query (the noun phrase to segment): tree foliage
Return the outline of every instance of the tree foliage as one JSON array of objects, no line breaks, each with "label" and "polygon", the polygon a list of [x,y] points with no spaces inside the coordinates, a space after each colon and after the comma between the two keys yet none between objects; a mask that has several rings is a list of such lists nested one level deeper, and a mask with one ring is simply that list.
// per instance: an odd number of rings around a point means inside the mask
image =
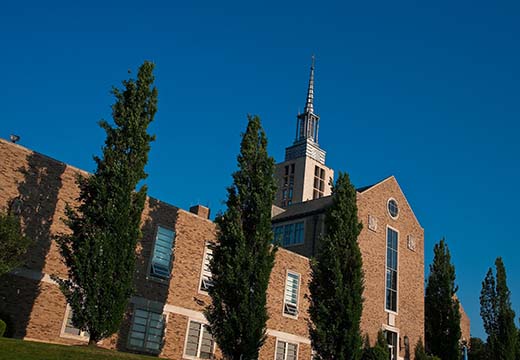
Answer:
[{"label": "tree foliage", "polygon": [[471,336],[468,352],[468,357],[472,360],[491,360],[488,355],[487,352],[487,345],[480,338],[472,337]]},{"label": "tree foliage", "polygon": [[362,258],[357,239],[362,227],[357,216],[356,191],[349,179],[348,174],[340,173],[336,183],[333,187],[333,203],[327,210],[325,220],[325,235],[321,240],[316,258],[311,262],[310,303],[309,311],[310,317],[309,330],[313,348],[317,359],[355,360],[360,359],[362,351],[362,338],[360,332],[360,324],[363,302],[364,277],[362,267]]},{"label": "tree foliage", "polygon": [[80,190],[77,208],[67,207],[65,223],[71,229],[70,233],[60,235],[57,239],[63,259],[68,268],[68,279],[57,279],[64,294],[73,311],[73,322],[78,328],[89,332],[91,345],[109,336],[118,330],[132,292],[135,263],[135,250],[137,242],[141,235],[140,230],[141,217],[146,197],[146,185],[136,191],[137,184],[147,177],[144,168],[147,162],[150,143],[155,138],[147,133],[147,127],[153,119],[157,109],[157,91],[153,84],[153,64],[145,61],[139,69],[137,79],[123,80],[123,89],[113,88],[112,92],[117,100],[111,108],[115,127],[103,120],[99,124],[107,133],[102,158],[94,157],[97,167],[95,173],[87,177],[79,176],[77,180]]},{"label": "tree foliage", "polygon": [[276,188],[273,175],[274,171],[274,160],[267,154],[267,140],[258,116],[249,116],[246,131],[243,135],[238,160],[238,169],[233,175],[233,184],[228,189],[227,209],[223,215],[218,217],[216,221],[219,227],[218,234],[218,243],[214,251],[210,266],[214,286],[209,291],[212,301],[205,313],[210,325],[210,330],[226,359],[239,360],[250,360],[258,358],[259,350],[266,338],[266,323],[268,316],[266,305],[266,294],[271,271],[274,264],[276,248],[271,245],[273,237],[271,226],[271,209]]},{"label": "tree foliage", "polygon": [[378,332],[377,340],[373,348],[370,344],[369,336],[367,334],[365,337],[365,342],[362,353],[361,360],[388,360],[390,354],[387,341],[382,330]]},{"label": "tree foliage", "polygon": [[439,357],[444,360],[458,360],[460,357],[460,347],[459,340],[461,336],[459,303],[456,297],[457,288],[455,284],[455,268],[451,261],[450,252],[443,238],[434,248],[434,257],[433,262],[430,266],[430,273],[427,281],[425,299],[425,326],[426,348],[427,352]]},{"label": "tree foliage", "polygon": [[422,339],[419,339],[419,340],[416,345],[414,350],[414,354],[415,360],[440,360],[440,358],[435,356],[429,355],[427,354],[423,344]]},{"label": "tree foliage", "polygon": [[21,221],[19,217],[9,212],[0,212],[0,276],[8,272],[22,263],[22,258],[31,243],[31,240],[25,236],[22,230]]},{"label": "tree foliage", "polygon": [[488,349],[490,358],[497,360],[511,360],[515,359],[515,355],[518,335],[514,321],[515,317],[515,313],[512,309],[510,298],[510,292],[507,285],[506,272],[502,259],[498,257],[495,262],[496,274],[496,278],[490,267],[483,282],[480,298],[481,309],[480,312],[483,322],[485,330],[488,336],[487,341]]}]

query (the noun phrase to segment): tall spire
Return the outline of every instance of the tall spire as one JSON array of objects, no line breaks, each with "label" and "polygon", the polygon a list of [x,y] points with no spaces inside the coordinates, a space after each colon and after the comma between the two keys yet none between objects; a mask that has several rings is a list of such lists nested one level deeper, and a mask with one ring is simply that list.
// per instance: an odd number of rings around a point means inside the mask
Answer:
[{"label": "tall spire", "polygon": [[304,113],[314,113],[313,103],[314,95],[314,75],[315,57],[316,56],[312,55],[312,59],[310,71],[310,75],[308,88],[306,105],[305,106]]},{"label": "tall spire", "polygon": [[287,148],[286,149],[286,161],[287,161],[305,156],[312,158],[322,164],[325,164],[325,151],[320,148],[318,141],[320,117],[314,112],[314,81],[315,57],[313,54],[310,70],[310,75],[308,87],[306,104],[303,113],[298,112],[296,126],[296,136],[293,145]]}]

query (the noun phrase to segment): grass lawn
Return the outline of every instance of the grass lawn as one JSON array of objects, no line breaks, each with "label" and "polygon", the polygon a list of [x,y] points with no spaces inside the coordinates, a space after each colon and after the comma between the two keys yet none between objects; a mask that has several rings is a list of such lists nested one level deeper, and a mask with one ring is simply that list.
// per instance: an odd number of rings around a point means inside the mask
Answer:
[{"label": "grass lawn", "polygon": [[0,338],[0,360],[150,360],[158,358],[153,357],[131,354],[96,348],[90,348],[86,346],[69,346],[49,344],[13,339]]}]

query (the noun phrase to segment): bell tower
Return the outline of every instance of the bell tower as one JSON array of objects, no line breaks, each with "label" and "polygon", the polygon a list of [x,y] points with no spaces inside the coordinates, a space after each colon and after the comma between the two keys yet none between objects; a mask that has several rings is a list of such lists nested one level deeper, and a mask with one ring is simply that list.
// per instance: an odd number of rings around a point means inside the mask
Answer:
[{"label": "bell tower", "polygon": [[316,199],[331,194],[330,180],[333,180],[334,171],[325,165],[325,157],[326,153],[319,145],[318,141],[320,117],[314,111],[314,83],[315,59],[313,55],[310,71],[306,102],[303,113],[297,114],[296,131],[296,136],[292,145],[286,148],[285,155],[285,161],[276,165],[276,177],[278,185],[278,189],[275,200],[275,206],[286,207],[296,203]]}]

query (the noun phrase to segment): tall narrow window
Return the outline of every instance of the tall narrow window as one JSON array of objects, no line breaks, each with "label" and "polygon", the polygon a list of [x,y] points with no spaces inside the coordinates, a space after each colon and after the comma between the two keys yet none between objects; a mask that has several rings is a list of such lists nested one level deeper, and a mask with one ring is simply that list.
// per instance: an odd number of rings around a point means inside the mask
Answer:
[{"label": "tall narrow window", "polygon": [[134,312],[129,337],[129,347],[134,349],[156,353],[160,353],[163,337],[165,320],[163,314],[159,312],[137,308]]},{"label": "tall narrow window", "polygon": [[295,230],[293,244],[300,244],[304,242],[304,224],[303,222],[299,222],[295,224]]},{"label": "tall narrow window", "polygon": [[201,279],[200,290],[204,291],[208,291],[213,285],[212,276],[210,268],[210,263],[213,257],[213,251],[214,245],[208,242],[206,245],[203,262],[203,266]]},{"label": "tall narrow window", "polygon": [[273,243],[278,244],[282,244],[284,231],[284,227],[282,226],[277,226],[273,228],[274,238],[274,239]]},{"label": "tall narrow window", "polygon": [[390,228],[387,228],[387,248],[386,271],[386,309],[390,311],[397,312],[397,295],[398,273],[398,232]]},{"label": "tall narrow window", "polygon": [[294,235],[294,224],[289,224],[284,226],[284,233],[283,244],[291,244],[292,240],[292,238]]},{"label": "tall narrow window", "polygon": [[194,321],[190,321],[187,335],[185,351],[185,356],[192,358],[201,359],[211,359],[214,351],[214,342],[212,337],[208,330],[207,326],[201,323]]},{"label": "tall narrow window", "polygon": [[298,345],[293,343],[291,343],[284,341],[278,340],[277,342],[275,359],[278,360],[297,360],[297,351]]},{"label": "tall narrow window", "polygon": [[157,231],[153,252],[152,258],[151,269],[150,268],[151,275],[161,278],[166,278],[170,277],[172,256],[175,233],[173,230],[168,229],[158,226]]},{"label": "tall narrow window", "polygon": [[387,344],[388,344],[390,356],[389,357],[390,360],[397,360],[398,358],[398,335],[397,333],[392,331],[386,330]]},{"label": "tall narrow window", "polygon": [[298,316],[298,298],[300,278],[299,274],[294,273],[288,271],[286,279],[284,299],[284,314],[292,316]]},{"label": "tall narrow window", "polygon": [[313,199],[317,199],[318,198],[323,197],[324,193],[325,173],[325,170],[319,167],[320,166],[315,166],[314,178],[313,195]]},{"label": "tall narrow window", "polygon": [[283,179],[282,200],[282,206],[288,206],[292,204],[293,195],[294,187],[294,182],[295,164],[293,163],[285,166],[285,170]]}]

